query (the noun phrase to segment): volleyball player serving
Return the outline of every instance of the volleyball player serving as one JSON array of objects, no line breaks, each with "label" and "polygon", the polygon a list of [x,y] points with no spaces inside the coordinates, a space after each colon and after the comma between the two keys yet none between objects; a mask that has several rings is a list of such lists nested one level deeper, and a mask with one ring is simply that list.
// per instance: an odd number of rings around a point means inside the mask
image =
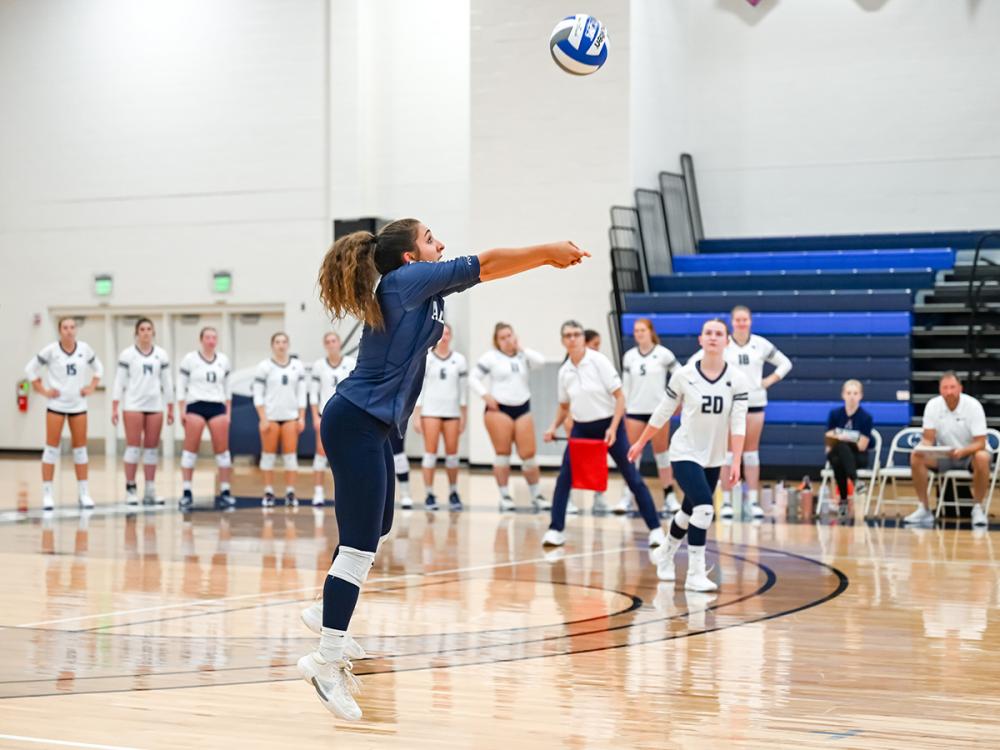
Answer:
[{"label": "volleyball player serving", "polygon": [[298,668],[326,708],[343,719],[356,720],[362,716],[354,697],[359,687],[344,652],[349,643],[347,631],[363,585],[374,562],[376,551],[392,527],[394,457],[389,440],[390,431],[399,431],[410,416],[422,384],[428,349],[440,339],[444,324],[444,298],[485,281],[500,279],[546,265],[564,269],[577,264],[590,255],[569,241],[514,249],[496,249],[439,263],[445,247],[426,226],[413,218],[394,221],[375,234],[356,232],[336,241],[323,260],[319,275],[321,302],[336,317],[352,315],[365,322],[356,368],[323,409],[320,434],[334,475],[336,516],[341,538],[324,585],[319,649],[299,659]]}]

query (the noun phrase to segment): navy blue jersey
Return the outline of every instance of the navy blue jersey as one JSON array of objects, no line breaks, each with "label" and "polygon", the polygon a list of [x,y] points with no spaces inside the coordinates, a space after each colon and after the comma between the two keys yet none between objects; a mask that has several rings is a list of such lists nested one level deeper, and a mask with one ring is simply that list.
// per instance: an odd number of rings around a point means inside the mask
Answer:
[{"label": "navy blue jersey", "polygon": [[465,256],[448,261],[410,263],[386,274],[379,283],[376,294],[384,319],[384,329],[376,330],[365,324],[354,371],[338,387],[337,393],[374,417],[388,424],[396,424],[401,435],[423,384],[427,352],[442,337],[444,321],[444,297],[467,289],[479,282],[480,264],[477,256]]},{"label": "navy blue jersey", "polygon": [[844,406],[830,410],[828,415],[827,424],[827,430],[838,429],[855,430],[871,440],[873,425],[873,418],[863,407],[859,406],[856,412],[849,416]]}]

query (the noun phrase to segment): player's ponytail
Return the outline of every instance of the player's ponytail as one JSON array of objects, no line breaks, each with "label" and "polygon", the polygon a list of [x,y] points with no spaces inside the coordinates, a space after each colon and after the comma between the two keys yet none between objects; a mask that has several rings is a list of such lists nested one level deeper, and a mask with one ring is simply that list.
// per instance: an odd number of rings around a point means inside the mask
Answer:
[{"label": "player's ponytail", "polygon": [[384,325],[383,315],[375,294],[375,288],[380,276],[404,265],[404,253],[414,251],[416,232],[419,222],[415,219],[401,219],[388,224],[376,235],[364,231],[352,233],[337,240],[324,257],[318,276],[321,303],[334,317],[341,318],[349,314],[375,329],[381,329]]}]

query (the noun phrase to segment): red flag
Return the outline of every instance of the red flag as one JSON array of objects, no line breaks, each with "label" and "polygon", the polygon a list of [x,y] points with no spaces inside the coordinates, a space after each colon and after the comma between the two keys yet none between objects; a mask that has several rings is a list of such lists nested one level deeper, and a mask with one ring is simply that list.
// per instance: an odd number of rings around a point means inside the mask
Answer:
[{"label": "red flag", "polygon": [[570,463],[573,488],[602,492],[606,491],[608,483],[607,446],[604,440],[594,439],[571,438],[569,441]]}]

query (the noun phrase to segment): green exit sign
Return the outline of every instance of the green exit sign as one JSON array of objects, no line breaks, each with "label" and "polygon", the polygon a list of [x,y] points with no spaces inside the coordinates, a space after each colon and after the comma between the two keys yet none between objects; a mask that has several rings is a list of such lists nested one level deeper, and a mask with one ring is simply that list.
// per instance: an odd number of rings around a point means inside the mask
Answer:
[{"label": "green exit sign", "polygon": [[215,293],[230,293],[232,286],[232,277],[231,272],[221,271],[213,273],[213,289]]},{"label": "green exit sign", "polygon": [[94,275],[94,291],[97,297],[106,297],[110,296],[113,290],[113,279],[111,275],[105,274]]}]

